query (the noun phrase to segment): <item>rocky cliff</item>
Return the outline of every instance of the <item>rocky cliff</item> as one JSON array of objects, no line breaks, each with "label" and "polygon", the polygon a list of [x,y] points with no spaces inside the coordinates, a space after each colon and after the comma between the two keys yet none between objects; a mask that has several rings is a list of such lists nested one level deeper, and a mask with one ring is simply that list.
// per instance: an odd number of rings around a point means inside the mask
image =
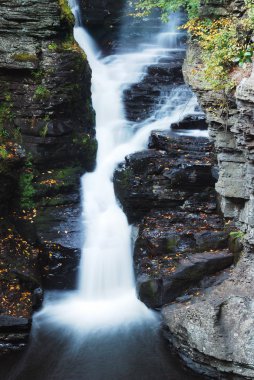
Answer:
[{"label": "rocky cliff", "polygon": [[[240,237],[244,244],[244,248],[238,262],[227,279],[218,286],[211,287],[190,301],[182,304],[173,304],[164,308],[163,313],[167,330],[166,334],[169,340],[177,349],[186,363],[202,373],[217,378],[226,378],[231,375],[233,379],[247,378],[254,379],[254,351],[253,328],[254,324],[253,313],[253,284],[254,276],[253,253],[254,246],[253,233],[253,146],[254,72],[251,64],[244,69],[236,69],[233,74],[237,79],[238,85],[234,91],[226,94],[221,91],[208,90],[206,85],[195,74],[203,63],[197,59],[200,55],[194,42],[190,42],[184,67],[185,80],[189,83],[197,95],[200,103],[206,114],[209,130],[210,139],[214,144],[217,158],[216,173],[217,181],[215,186],[221,212],[229,223],[232,219],[240,231],[231,237]],[[207,1],[201,8],[201,14],[207,16],[212,14],[223,15],[235,15],[242,18],[246,10],[244,1],[214,1]],[[227,110],[222,106],[227,103]]]},{"label": "rocky cliff", "polygon": [[[91,103],[91,72],[85,56],[74,41],[72,35],[73,17],[66,1],[56,0],[45,3],[34,0],[16,0],[6,1],[2,0],[0,7],[0,173],[1,186],[0,195],[1,255],[0,278],[1,276],[0,331],[1,350],[22,346],[26,340],[30,325],[29,319],[33,309],[39,306],[42,296],[41,287],[68,287],[73,285],[80,244],[80,235],[78,226],[79,208],[79,177],[87,170],[92,170],[95,161],[96,147],[94,124],[94,113]],[[69,282],[62,281],[66,270],[71,274]]]}]

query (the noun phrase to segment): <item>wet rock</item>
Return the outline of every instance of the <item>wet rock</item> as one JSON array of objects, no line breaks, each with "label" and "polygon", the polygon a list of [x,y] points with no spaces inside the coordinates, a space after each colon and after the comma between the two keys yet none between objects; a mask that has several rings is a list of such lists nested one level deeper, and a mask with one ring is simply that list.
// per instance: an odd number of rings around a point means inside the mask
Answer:
[{"label": "wet rock", "polygon": [[[0,285],[0,314],[16,317],[30,318],[33,311],[41,306],[43,296],[41,278],[48,278],[47,287],[69,287],[73,286],[75,276],[70,275],[70,283],[64,284],[64,276],[77,265],[80,245],[80,230],[78,226],[80,211],[79,204],[80,176],[94,167],[97,147],[94,125],[94,112],[91,101],[91,71],[85,55],[71,37],[74,20],[71,11],[62,7],[58,0],[49,1],[46,5],[34,0],[21,2],[3,0],[0,7],[0,102],[1,124],[0,180],[2,186],[0,190],[0,238]],[[11,331],[1,337],[0,352],[23,347],[27,340],[29,330],[25,332]],[[38,265],[38,258],[42,266]]]},{"label": "wet rock", "polygon": [[117,40],[119,36],[119,31],[121,23],[121,16],[123,15],[124,5],[125,5],[123,0],[116,2],[112,0],[87,0],[81,0],[80,4],[82,12],[82,17],[84,25],[86,25],[92,34],[96,39],[102,48],[107,51],[111,49],[115,45]]},{"label": "wet rock", "polygon": [[171,126],[171,129],[176,130],[186,130],[190,129],[207,130],[208,126],[206,122],[204,114],[200,114],[198,115],[193,115],[187,116],[182,120],[177,123],[173,123]]},{"label": "wet rock", "polygon": [[31,324],[31,321],[25,318],[19,318],[10,316],[0,315],[0,331],[1,333],[5,332],[22,331],[26,331],[30,328]]},{"label": "wet rock", "polygon": [[32,300],[33,310],[37,310],[40,309],[41,305],[42,305],[44,293],[42,288],[41,287],[37,287],[33,292]]},{"label": "wet rock", "polygon": [[36,191],[35,196],[29,200],[34,202],[34,210],[32,216],[27,218],[20,218],[18,213],[14,219],[15,224],[21,234],[31,243],[39,246],[43,253],[39,256],[38,271],[42,279],[42,284],[43,288],[52,289],[69,289],[75,287],[81,244],[81,225],[80,220],[81,216],[80,191],[80,168],[75,166],[60,168],[54,168],[50,170],[46,170],[38,175],[34,183]]},{"label": "wet rock", "polygon": [[[164,58],[160,60],[155,64],[150,65],[142,81],[137,84],[132,85],[131,87],[124,92],[124,99],[126,115],[129,120],[139,122],[145,119],[155,111],[163,101],[166,101],[171,91],[174,91],[175,85],[179,85],[183,84],[182,66],[184,57],[184,52],[166,52]],[[192,93],[187,91],[187,97],[191,98]]]},{"label": "wet rock", "polygon": [[193,286],[198,284],[205,276],[215,273],[229,266],[233,263],[233,254],[229,252],[226,248],[228,244],[228,232],[224,230],[224,221],[217,215],[210,215],[203,212],[199,213],[191,214],[184,212],[173,211],[169,212],[160,212],[151,212],[142,222],[135,245],[134,257],[139,293],[140,298],[151,307],[158,307],[174,300],[180,295]]},{"label": "wet rock", "polygon": [[76,288],[78,270],[80,258],[80,249],[69,249],[59,244],[48,244],[45,250],[46,252],[39,258],[38,267],[42,280],[42,284],[44,289],[55,289],[68,290]]},{"label": "wet rock", "polygon": [[199,251],[204,251],[209,249],[214,250],[218,249],[225,248],[228,246],[228,233],[225,231],[207,231],[203,232],[199,232],[193,235],[195,239],[196,243],[197,249]]},{"label": "wet rock", "polygon": [[234,258],[232,253],[227,250],[230,228],[225,229],[224,221],[221,216],[217,214],[216,194],[213,187],[215,182],[212,173],[213,157],[212,146],[207,138],[197,138],[178,135],[171,131],[159,132],[153,131],[149,140],[149,149],[126,157],[126,161],[116,171],[114,175],[114,184],[116,192],[130,221],[138,223],[139,229],[134,251],[134,259],[139,297],[150,307],[158,308],[184,295],[194,287],[204,287],[203,279],[228,267],[233,263]]},{"label": "wet rock", "polygon": [[27,344],[29,336],[29,332],[31,328],[31,320],[24,318],[17,318],[10,316],[0,316],[0,353],[5,354],[11,351],[17,351],[23,349],[26,344]]},{"label": "wet rock", "polygon": [[152,259],[153,268],[149,267],[152,271],[157,269],[157,276],[153,274],[149,275],[142,275],[139,277],[137,282],[139,295],[143,302],[145,302],[149,307],[156,308],[164,305],[177,299],[178,296],[197,285],[199,286],[199,282],[206,276],[213,274],[230,266],[233,262],[233,255],[227,250],[223,251],[207,252],[192,254],[188,254],[177,262],[176,267],[171,265],[172,261],[168,266],[165,259],[159,262],[159,266],[155,269],[156,265]]},{"label": "wet rock", "polygon": [[214,184],[214,180],[211,173],[212,160],[211,145],[207,139],[201,138],[186,137],[174,135],[170,132],[153,132],[151,136],[149,146],[151,149],[128,156],[126,160],[125,164],[120,165],[114,174],[114,183],[115,191],[130,221],[134,221],[138,220],[149,211],[155,208],[161,209],[179,207],[198,190],[201,191]]},{"label": "wet rock", "polygon": [[24,164],[25,159],[25,155],[24,151],[14,144],[6,145],[0,158],[0,184],[1,182],[0,191],[0,215],[8,212],[13,201],[13,199],[18,197],[18,175],[21,171]]}]

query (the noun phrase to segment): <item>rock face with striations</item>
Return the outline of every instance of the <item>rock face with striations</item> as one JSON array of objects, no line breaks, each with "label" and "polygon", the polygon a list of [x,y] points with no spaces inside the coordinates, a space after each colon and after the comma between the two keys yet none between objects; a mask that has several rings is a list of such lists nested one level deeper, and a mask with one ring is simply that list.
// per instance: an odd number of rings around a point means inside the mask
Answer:
[{"label": "rock face with striations", "polygon": [[[26,340],[30,324],[29,319],[33,309],[37,308],[41,302],[42,296],[41,286],[54,288],[73,286],[80,245],[79,217],[80,213],[79,199],[80,177],[86,170],[91,170],[94,166],[97,146],[94,125],[94,113],[91,103],[91,71],[85,55],[72,38],[73,17],[66,1],[61,2],[57,0],[42,2],[34,0],[2,0],[0,6],[0,174],[1,185],[0,196],[1,230],[1,283],[0,292],[3,296],[0,306],[0,314],[26,318],[27,330],[24,336],[24,322],[21,329],[21,335],[18,334],[18,323],[10,342],[1,334],[0,340],[1,348],[23,346],[22,337]],[[66,283],[65,272],[73,274]],[[17,332],[17,346],[14,341]]]},{"label": "rock face with striations", "polygon": [[[228,249],[230,226],[225,227],[223,218],[217,213],[216,203],[215,180],[213,176],[214,159],[213,144],[205,137],[188,136],[188,129],[206,129],[206,124],[202,118],[203,114],[201,112],[189,116],[171,126],[171,130],[162,132],[156,131],[152,132],[149,140],[148,149],[127,156],[124,163],[120,164],[114,174],[114,185],[116,194],[126,213],[130,222],[136,225],[138,229],[134,250],[134,260],[139,296],[150,307],[157,308],[175,300],[191,299],[195,293],[209,284],[220,281],[227,276],[227,272],[217,276],[218,272],[230,266],[234,262],[233,253]],[[175,106],[174,101],[179,102],[193,99],[193,93],[184,85],[181,70],[182,61],[180,55],[177,61],[171,64],[170,57],[150,67],[142,82],[143,90],[149,94],[150,85],[155,80],[159,89],[163,89],[165,99],[160,95],[161,100],[171,99],[167,111],[169,116]],[[143,119],[147,112],[140,107],[139,112],[139,118]],[[154,78],[154,73],[164,73],[158,77]],[[126,106],[128,111],[129,105],[127,97]],[[177,100],[175,93],[177,87]],[[133,85],[129,91],[133,91]]]},{"label": "rock face with striations", "polygon": [[[184,68],[185,79],[192,87],[198,96],[201,105],[206,112],[210,136],[214,143],[217,155],[218,164],[216,190],[219,196],[220,209],[226,218],[232,218],[235,222],[239,229],[238,236],[244,240],[244,250],[236,266],[225,281],[218,286],[209,288],[200,296],[196,296],[190,302],[168,305],[163,311],[167,337],[176,348],[186,363],[201,373],[218,378],[218,370],[221,378],[248,379],[254,379],[254,342],[253,327],[254,323],[253,312],[253,281],[254,265],[253,260],[254,238],[253,177],[254,169],[253,165],[254,87],[254,73],[250,65],[249,70],[242,71],[245,77],[240,80],[235,92],[227,95],[228,111],[224,113],[219,104],[226,99],[223,93],[207,89],[203,82],[198,80],[192,73],[194,68],[202,62],[198,61],[197,46],[190,44]],[[203,15],[208,15],[212,12],[221,15],[234,15],[242,17],[246,9],[243,0],[233,1],[207,1],[201,9]]]},{"label": "rock face with striations", "polygon": [[225,227],[223,219],[216,213],[216,195],[214,189],[214,179],[212,175],[213,156],[212,147],[207,138],[199,137],[183,137],[174,132],[153,132],[151,136],[148,150],[128,156],[125,163],[116,170],[114,177],[115,190],[131,223],[138,223],[139,229],[134,252],[134,259],[140,298],[150,307],[160,307],[187,294],[190,298],[194,289],[202,288],[205,283],[201,283],[204,278],[230,266],[233,262],[233,255],[228,249],[229,229]]}]

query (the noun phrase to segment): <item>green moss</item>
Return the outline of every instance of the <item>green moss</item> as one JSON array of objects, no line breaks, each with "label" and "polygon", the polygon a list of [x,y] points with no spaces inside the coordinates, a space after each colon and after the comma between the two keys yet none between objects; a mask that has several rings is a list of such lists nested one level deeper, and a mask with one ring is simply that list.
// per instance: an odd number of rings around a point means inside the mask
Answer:
[{"label": "green moss", "polygon": [[40,200],[39,203],[43,202],[49,204],[53,205],[54,201],[53,199],[60,196],[65,193],[67,193],[71,190],[77,188],[79,185],[79,179],[83,169],[79,166],[68,166],[68,167],[56,169],[53,169],[43,175],[38,177],[35,183],[36,191],[38,199],[43,199],[43,201]]},{"label": "green moss", "polygon": [[70,25],[73,25],[75,20],[68,3],[68,0],[58,0],[58,1],[60,8],[61,15],[61,19],[66,22]]},{"label": "green moss", "polygon": [[42,198],[42,200],[37,204],[41,207],[54,207],[64,205],[67,203],[66,196],[62,195],[57,195],[52,197],[48,197]]},{"label": "green moss", "polygon": [[38,59],[36,55],[35,54],[31,54],[27,53],[23,52],[25,53],[18,53],[13,55],[12,57],[15,61],[22,62],[36,62]]},{"label": "green moss", "polygon": [[53,42],[49,44],[48,45],[48,49],[52,51],[56,51],[58,48],[58,44],[54,42]]},{"label": "green moss", "polygon": [[33,172],[29,171],[24,171],[20,176],[19,182],[20,196],[20,207],[23,209],[29,209],[33,208],[35,204],[33,198],[35,194],[35,190],[33,186],[34,175]]},{"label": "green moss", "polygon": [[71,167],[67,167],[60,169],[56,170],[55,173],[54,177],[58,180],[69,180],[81,172],[81,167],[79,166],[69,166]]},{"label": "green moss", "polygon": [[98,147],[98,144],[96,139],[91,137],[89,134],[86,134],[82,135],[82,134],[75,138],[74,138],[73,142],[78,145],[79,145],[83,146],[85,151],[87,152],[88,156],[94,157],[94,155],[96,155]]},{"label": "green moss", "polygon": [[41,137],[45,138],[48,132],[48,124],[47,122],[44,126],[44,127],[41,128],[40,133],[39,133]]},{"label": "green moss", "polygon": [[231,233],[230,231],[230,235],[229,233],[230,237],[237,239],[235,238],[239,239],[243,239],[245,235],[246,234],[242,231],[232,231]]},{"label": "green moss", "polygon": [[7,159],[8,156],[8,152],[4,146],[0,146],[0,158],[4,159],[3,160]]},{"label": "green moss", "polygon": [[73,142],[77,147],[77,152],[79,153],[79,157],[83,157],[81,159],[85,166],[86,170],[90,171],[94,169],[95,162],[96,160],[96,156],[98,147],[98,143],[96,139],[88,134],[84,134],[80,133],[81,134],[75,134],[73,137]]},{"label": "green moss", "polygon": [[4,101],[0,102],[0,142],[2,139],[2,141],[10,137],[10,133],[9,132],[6,128],[7,124],[8,124],[12,121],[14,117],[13,110],[13,105],[10,93],[6,93],[4,99]]},{"label": "green moss", "polygon": [[91,99],[87,99],[86,104],[86,108],[87,118],[88,122],[89,122],[93,125],[95,125],[96,121],[96,116],[94,108],[93,108]]},{"label": "green moss", "polygon": [[46,87],[42,85],[38,85],[36,89],[35,88],[34,96],[35,98],[40,99],[44,99],[49,98],[50,94],[50,92]]},{"label": "green moss", "polygon": [[170,253],[174,253],[176,251],[176,247],[178,242],[178,238],[176,236],[172,236],[167,239],[167,246],[166,244],[167,252]]},{"label": "green moss", "polygon": [[41,81],[45,76],[45,71],[41,69],[39,69],[34,71],[33,70],[32,76],[36,81],[41,82]]},{"label": "green moss", "polygon": [[48,46],[49,51],[61,53],[62,52],[70,51],[79,53],[79,54],[81,57],[82,61],[87,60],[87,56],[86,55],[75,40],[72,34],[68,34],[63,41],[52,41]]},{"label": "green moss", "polygon": [[131,179],[133,178],[134,174],[131,168],[127,168],[122,170],[119,172],[119,180],[121,188],[124,190],[128,189],[131,183]]}]

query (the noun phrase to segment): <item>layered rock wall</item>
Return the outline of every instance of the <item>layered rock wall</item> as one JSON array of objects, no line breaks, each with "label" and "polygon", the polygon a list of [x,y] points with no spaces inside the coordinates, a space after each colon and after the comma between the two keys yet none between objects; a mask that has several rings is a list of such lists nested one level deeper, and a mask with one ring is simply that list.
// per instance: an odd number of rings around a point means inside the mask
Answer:
[{"label": "layered rock wall", "polygon": [[[244,249],[235,267],[228,278],[219,285],[211,287],[191,301],[180,304],[173,304],[164,308],[163,313],[167,331],[166,336],[180,354],[185,362],[194,369],[213,378],[254,379],[254,373],[253,358],[254,354],[253,319],[253,284],[254,276],[253,253],[254,246],[253,233],[253,177],[254,77],[253,68],[251,64],[244,69],[236,69],[233,74],[238,83],[235,91],[227,94],[221,91],[208,90],[206,84],[196,75],[203,63],[197,58],[201,54],[194,42],[190,42],[184,67],[185,79],[191,86],[198,97],[201,105],[206,114],[209,127],[210,138],[214,143],[217,156],[217,166],[213,172],[218,181],[215,186],[221,212],[228,221],[233,220],[240,231],[238,235],[244,243]],[[207,1],[201,8],[201,14],[205,16],[214,15],[243,17],[246,10],[244,1]]]},{"label": "layered rock wall", "polygon": [[[85,55],[73,39],[72,32],[74,20],[67,2],[55,0],[44,2],[33,0],[2,0],[0,6],[0,178],[1,183],[0,196],[0,223],[1,227],[0,262],[1,295],[0,312],[4,325],[0,322],[0,333],[1,349],[22,347],[27,338],[30,325],[29,319],[34,308],[39,306],[42,296],[41,285],[55,288],[73,286],[80,245],[79,217],[80,213],[80,176],[87,170],[91,170],[94,166],[97,146],[95,137],[94,120],[94,112],[91,102],[91,71]],[[23,317],[19,333],[19,325],[14,317]],[[70,273],[69,282],[64,279],[65,270]],[[16,334],[11,334],[12,326]]]}]

